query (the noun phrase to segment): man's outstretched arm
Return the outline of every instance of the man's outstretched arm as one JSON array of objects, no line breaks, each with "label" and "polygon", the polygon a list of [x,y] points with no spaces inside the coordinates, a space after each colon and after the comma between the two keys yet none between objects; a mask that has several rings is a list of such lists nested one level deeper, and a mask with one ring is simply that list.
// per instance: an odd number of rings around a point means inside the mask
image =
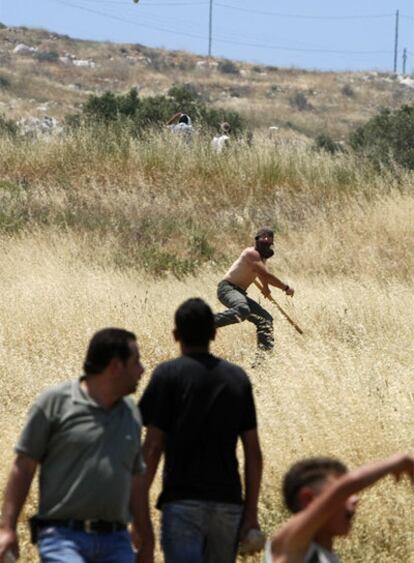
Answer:
[{"label": "man's outstretched arm", "polygon": [[17,556],[19,551],[18,544],[18,538],[16,530],[18,518],[28,494],[38,465],[36,461],[29,457],[23,454],[18,454],[14,461],[10,472],[3,499],[1,524],[0,533],[0,560],[9,549]]},{"label": "man's outstretched arm", "polygon": [[241,539],[251,529],[260,529],[258,521],[258,501],[262,475],[262,456],[257,429],[253,429],[242,433],[241,437],[245,460],[245,504],[243,518],[240,533]]},{"label": "man's outstretched arm", "polygon": [[295,290],[283,282],[277,277],[273,274],[269,272],[264,263],[260,260],[253,260],[252,265],[253,271],[257,274],[265,290],[267,289],[267,293],[270,294],[268,290],[268,285],[271,285],[280,289],[288,295],[293,296]]}]

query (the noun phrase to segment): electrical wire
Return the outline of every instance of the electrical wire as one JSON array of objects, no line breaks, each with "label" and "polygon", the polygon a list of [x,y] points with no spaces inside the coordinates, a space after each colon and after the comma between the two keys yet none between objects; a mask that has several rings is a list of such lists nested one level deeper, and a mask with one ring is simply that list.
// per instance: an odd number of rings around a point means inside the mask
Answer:
[{"label": "electrical wire", "polygon": [[360,15],[340,15],[336,16],[332,15],[321,16],[290,14],[274,12],[258,10],[250,8],[243,8],[239,6],[235,6],[219,2],[215,2],[214,5],[233,10],[261,15],[272,16],[283,18],[314,20],[344,20],[367,19],[378,19],[395,17],[395,14],[382,14]]},{"label": "electrical wire", "polygon": [[[210,3],[208,1],[192,2],[179,2],[174,1],[172,2],[151,2],[149,5],[144,2],[140,2],[140,9],[154,6],[158,7],[162,6],[164,7],[173,6],[171,7],[180,6],[190,7],[195,6],[206,5]],[[132,3],[131,1],[115,0],[82,0],[85,2],[89,2],[95,4],[104,4],[118,6],[120,5],[133,7]]]},{"label": "electrical wire", "polygon": [[[218,35],[214,35],[214,41],[222,43],[259,48],[291,52],[330,54],[349,55],[370,55],[389,54],[393,51],[385,50],[347,50],[331,49],[291,47],[283,45],[276,45],[254,42],[246,42],[234,40],[225,36]],[[104,12],[87,7],[74,4],[66,0],[49,0],[49,1],[112,19],[140,27],[177,35],[185,36],[198,39],[207,40],[207,36],[186,32],[174,30],[167,28],[137,22],[137,20],[127,19],[117,15]]]}]

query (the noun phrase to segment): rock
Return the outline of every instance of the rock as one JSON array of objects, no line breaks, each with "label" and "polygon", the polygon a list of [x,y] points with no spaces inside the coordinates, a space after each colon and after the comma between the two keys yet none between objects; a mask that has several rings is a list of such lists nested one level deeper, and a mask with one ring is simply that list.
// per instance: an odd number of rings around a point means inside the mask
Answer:
[{"label": "rock", "polygon": [[15,54],[22,54],[20,55],[31,54],[35,53],[39,50],[35,47],[33,47],[23,44],[18,44],[13,50],[14,55]]},{"label": "rock", "polygon": [[79,59],[75,59],[72,61],[75,66],[79,67],[94,68],[96,67],[96,63],[94,61],[88,60]]},{"label": "rock", "polygon": [[414,89],[414,79],[409,77],[405,77],[399,76],[398,79],[399,83],[404,86],[408,87],[410,89]]},{"label": "rock", "polygon": [[55,118],[49,116],[45,116],[41,118],[33,117],[23,118],[18,121],[17,124],[22,134],[26,135],[39,136],[43,136],[60,133],[63,129]]}]

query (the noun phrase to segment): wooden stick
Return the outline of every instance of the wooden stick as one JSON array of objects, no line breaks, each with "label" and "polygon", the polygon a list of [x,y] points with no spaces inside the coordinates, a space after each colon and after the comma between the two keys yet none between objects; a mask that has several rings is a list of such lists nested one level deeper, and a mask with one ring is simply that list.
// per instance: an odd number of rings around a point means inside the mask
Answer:
[{"label": "wooden stick", "polygon": [[[276,307],[277,307],[279,311],[285,318],[295,329],[298,333],[302,335],[303,331],[299,326],[284,310],[270,294],[268,298]],[[254,283],[262,293],[263,287],[260,282],[256,279]]]}]

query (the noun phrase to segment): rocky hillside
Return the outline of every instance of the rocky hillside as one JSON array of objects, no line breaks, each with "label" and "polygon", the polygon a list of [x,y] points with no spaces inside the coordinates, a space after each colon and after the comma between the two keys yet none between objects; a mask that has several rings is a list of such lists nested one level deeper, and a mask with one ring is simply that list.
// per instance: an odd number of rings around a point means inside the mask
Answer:
[{"label": "rocky hillside", "polygon": [[381,107],[386,106],[394,108],[414,101],[414,79],[375,72],[359,73],[310,72],[297,69],[248,64],[213,58],[211,60],[185,52],[172,52],[159,49],[151,49],[138,44],[116,44],[77,40],[44,30],[21,28],[9,28],[0,24],[0,114],[13,119],[43,118],[47,116],[59,122],[66,114],[76,111],[90,94],[108,91],[124,92],[133,86],[137,87],[141,96],[166,93],[170,86],[177,82],[191,84],[212,105],[240,111],[254,130],[277,126],[281,132],[290,130],[311,137],[324,132],[339,140],[346,137],[350,129],[365,121]]}]

